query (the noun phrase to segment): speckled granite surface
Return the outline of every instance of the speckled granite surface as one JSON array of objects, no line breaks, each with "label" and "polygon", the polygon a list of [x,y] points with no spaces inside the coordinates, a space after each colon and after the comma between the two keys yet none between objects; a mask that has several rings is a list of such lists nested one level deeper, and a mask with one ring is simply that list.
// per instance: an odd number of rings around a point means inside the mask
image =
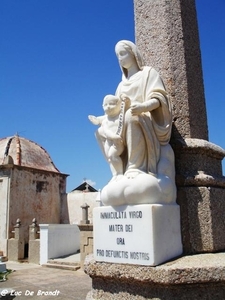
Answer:
[{"label": "speckled granite surface", "polygon": [[95,262],[92,255],[87,257],[85,263],[85,271],[92,279],[92,291],[88,294],[87,299],[136,299],[140,300],[145,299],[176,300],[197,299],[205,300],[216,299],[224,299],[225,293],[225,253],[217,253],[215,254],[202,254],[182,257],[156,267],[149,267],[134,265],[130,265],[114,264]]}]

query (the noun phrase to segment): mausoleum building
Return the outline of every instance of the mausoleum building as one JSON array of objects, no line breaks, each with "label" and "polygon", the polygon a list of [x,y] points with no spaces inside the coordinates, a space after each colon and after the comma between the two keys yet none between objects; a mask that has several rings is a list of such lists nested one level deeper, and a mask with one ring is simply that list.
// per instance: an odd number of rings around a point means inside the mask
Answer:
[{"label": "mausoleum building", "polygon": [[62,173],[57,169],[49,155],[45,149],[36,143],[22,137],[17,135],[0,139],[0,203],[1,207],[0,214],[0,250],[7,256],[7,250],[8,240],[13,237],[13,232],[17,219],[20,219],[24,234],[24,243],[28,249],[29,235],[29,226],[35,217],[38,223],[57,224],[61,224],[61,211],[62,203],[66,194],[66,179],[68,175]]}]

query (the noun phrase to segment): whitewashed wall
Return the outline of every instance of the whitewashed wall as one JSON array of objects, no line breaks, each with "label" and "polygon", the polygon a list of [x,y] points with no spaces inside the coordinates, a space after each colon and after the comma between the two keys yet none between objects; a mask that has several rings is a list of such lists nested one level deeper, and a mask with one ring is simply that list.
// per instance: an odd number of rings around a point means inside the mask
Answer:
[{"label": "whitewashed wall", "polygon": [[0,213],[0,251],[3,251],[3,255],[7,255],[7,248],[8,228],[8,218],[9,192],[10,178],[6,177],[0,176],[0,206],[1,204]]},{"label": "whitewashed wall", "polygon": [[82,210],[81,206],[85,204],[85,203],[89,205],[88,214],[88,218],[90,222],[91,223],[92,223],[93,217],[93,208],[96,207],[100,206],[100,201],[97,199],[100,197],[98,192],[90,192],[74,191],[67,194],[67,198],[65,199],[64,200],[64,208],[63,206],[61,210],[62,212],[61,223],[79,224],[82,219]]},{"label": "whitewashed wall", "polygon": [[80,231],[78,226],[74,224],[75,225],[63,224],[40,224],[40,264],[44,264],[50,259],[72,254],[77,252],[80,248]]}]

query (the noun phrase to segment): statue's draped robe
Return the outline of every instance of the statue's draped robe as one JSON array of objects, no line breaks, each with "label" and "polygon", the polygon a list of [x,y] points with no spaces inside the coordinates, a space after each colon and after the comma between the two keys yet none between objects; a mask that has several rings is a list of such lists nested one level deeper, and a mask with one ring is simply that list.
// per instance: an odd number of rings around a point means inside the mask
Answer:
[{"label": "statue's draped robe", "polygon": [[127,173],[134,170],[157,175],[157,165],[160,159],[160,146],[168,144],[170,138],[171,132],[172,116],[170,103],[162,80],[156,70],[150,67],[142,67],[144,68],[132,76],[128,79],[123,75],[122,79],[116,91],[116,95],[119,96],[123,93],[127,95],[131,100],[131,104],[137,102],[142,103],[156,97],[160,102],[160,106],[156,109],[150,112],[146,112],[136,116],[131,116],[130,108],[126,113],[124,120],[123,140],[125,145],[126,156],[125,168],[124,172]]}]

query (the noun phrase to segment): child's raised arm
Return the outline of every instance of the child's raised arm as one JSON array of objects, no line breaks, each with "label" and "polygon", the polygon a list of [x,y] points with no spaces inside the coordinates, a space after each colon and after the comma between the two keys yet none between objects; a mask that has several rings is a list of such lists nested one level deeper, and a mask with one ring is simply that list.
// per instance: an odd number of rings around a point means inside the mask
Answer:
[{"label": "child's raised arm", "polygon": [[91,124],[97,125],[101,125],[103,120],[105,116],[99,116],[97,117],[92,115],[88,115],[88,119],[93,123]]}]

